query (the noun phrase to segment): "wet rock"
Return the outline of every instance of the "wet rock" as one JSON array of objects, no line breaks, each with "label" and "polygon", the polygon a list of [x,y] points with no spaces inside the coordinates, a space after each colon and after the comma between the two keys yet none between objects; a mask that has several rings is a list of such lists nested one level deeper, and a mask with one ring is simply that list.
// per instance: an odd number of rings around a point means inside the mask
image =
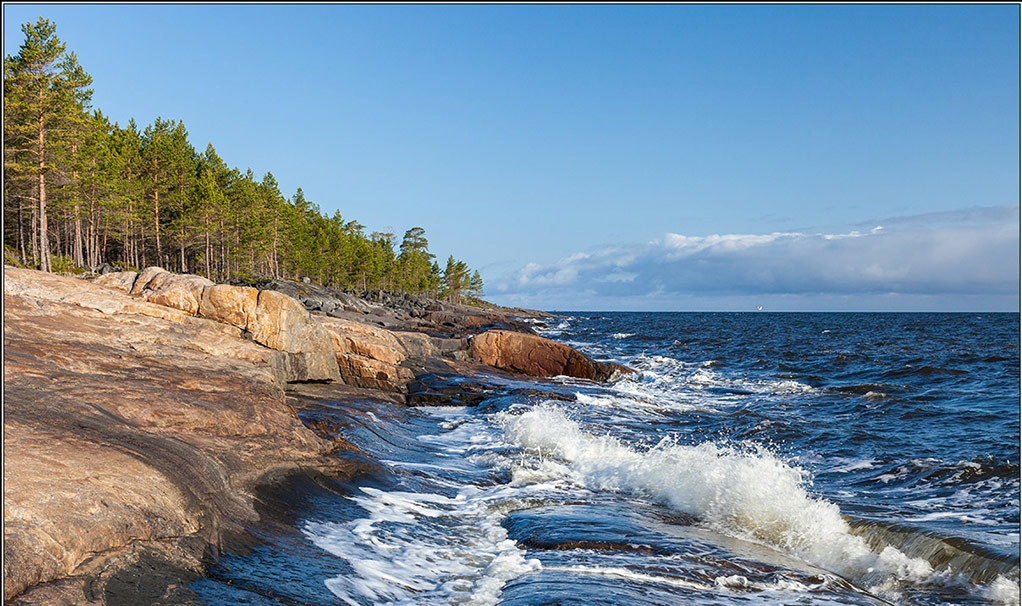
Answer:
[{"label": "wet rock", "polygon": [[408,384],[408,392],[406,398],[407,406],[477,406],[491,395],[492,389],[484,384],[476,381],[467,381],[458,376],[446,375],[435,373],[427,373],[417,377]]},{"label": "wet rock", "polygon": [[510,391],[511,394],[523,397],[532,398],[540,398],[559,401],[572,402],[576,401],[576,398],[572,396],[534,388],[519,388]]},{"label": "wet rock", "polygon": [[637,371],[619,364],[603,362],[594,362],[596,369],[596,381],[608,381],[616,378],[622,375],[633,374]]}]

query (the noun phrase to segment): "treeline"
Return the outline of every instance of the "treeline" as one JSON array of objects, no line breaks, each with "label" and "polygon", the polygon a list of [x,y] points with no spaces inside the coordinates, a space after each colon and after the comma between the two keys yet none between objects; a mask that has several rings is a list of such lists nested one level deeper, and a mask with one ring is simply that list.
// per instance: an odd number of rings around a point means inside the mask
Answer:
[{"label": "treeline", "polygon": [[109,263],[124,269],[158,265],[180,272],[198,273],[219,281],[267,276],[297,279],[305,276],[320,284],[348,291],[388,290],[421,293],[462,303],[481,300],[483,284],[479,273],[451,256],[442,270],[430,250],[422,227],[409,228],[398,243],[394,233],[367,233],[359,222],[324,213],[299,190],[285,197],[270,171],[258,179],[252,172],[229,167],[210,143],[201,153],[191,144],[184,123],[160,118],[141,129],[133,120],[123,127],[92,107],[92,79],[55,33],[55,24],[44,18],[21,26],[25,39],[17,55],[4,58],[4,227],[5,261],[48,271],[80,272]]}]

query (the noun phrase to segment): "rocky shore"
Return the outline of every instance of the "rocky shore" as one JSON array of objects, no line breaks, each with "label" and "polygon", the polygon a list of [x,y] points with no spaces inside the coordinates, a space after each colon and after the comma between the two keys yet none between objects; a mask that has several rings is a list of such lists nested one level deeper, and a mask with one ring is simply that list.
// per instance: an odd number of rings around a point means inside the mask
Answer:
[{"label": "rocky shore", "polygon": [[158,268],[108,274],[88,280],[4,267],[4,600],[13,604],[169,604],[189,601],[184,587],[259,520],[258,491],[305,473],[346,479],[360,473],[359,464],[335,454],[355,448],[323,427],[306,427],[296,412],[304,407],[362,399],[406,405],[478,403],[470,381],[451,382],[450,377],[499,372],[606,380],[627,369],[590,360],[570,347],[536,336],[520,318],[545,316],[540,311],[455,305],[415,296],[383,293],[364,299],[308,284],[273,279],[254,286],[216,284],[199,276],[173,274]]}]

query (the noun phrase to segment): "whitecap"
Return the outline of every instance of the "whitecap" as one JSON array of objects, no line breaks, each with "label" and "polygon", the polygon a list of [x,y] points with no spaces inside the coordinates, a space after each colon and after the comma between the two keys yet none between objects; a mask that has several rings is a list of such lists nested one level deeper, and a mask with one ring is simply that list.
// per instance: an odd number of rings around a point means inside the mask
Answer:
[{"label": "whitecap", "polygon": [[807,493],[808,479],[801,468],[787,464],[763,448],[753,445],[743,449],[707,443],[687,447],[666,439],[648,450],[637,450],[612,437],[589,435],[559,407],[543,406],[520,415],[498,415],[509,440],[545,460],[557,461],[575,480],[594,490],[609,490],[638,494],[698,518],[714,530],[749,540],[767,544],[829,570],[850,576],[882,593],[895,591],[900,582],[922,582],[934,572],[926,560],[908,557],[891,546],[875,554],[863,539],[853,534],[836,504]]}]

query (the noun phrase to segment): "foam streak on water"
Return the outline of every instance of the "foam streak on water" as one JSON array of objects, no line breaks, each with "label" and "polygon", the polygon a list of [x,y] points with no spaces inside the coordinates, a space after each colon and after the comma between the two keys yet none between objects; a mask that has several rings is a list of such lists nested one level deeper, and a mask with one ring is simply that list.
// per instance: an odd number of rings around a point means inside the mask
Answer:
[{"label": "foam streak on water", "polygon": [[326,582],[328,588],[345,602],[354,606],[365,603],[412,604],[453,604],[489,605],[498,603],[503,585],[509,580],[540,566],[536,560],[527,560],[499,523],[499,517],[485,510],[485,498],[473,487],[466,488],[453,498],[433,494],[389,492],[363,487],[364,495],[353,499],[369,513],[368,517],[344,524],[307,522],[303,530],[314,544],[346,561],[354,574],[342,574]]}]

